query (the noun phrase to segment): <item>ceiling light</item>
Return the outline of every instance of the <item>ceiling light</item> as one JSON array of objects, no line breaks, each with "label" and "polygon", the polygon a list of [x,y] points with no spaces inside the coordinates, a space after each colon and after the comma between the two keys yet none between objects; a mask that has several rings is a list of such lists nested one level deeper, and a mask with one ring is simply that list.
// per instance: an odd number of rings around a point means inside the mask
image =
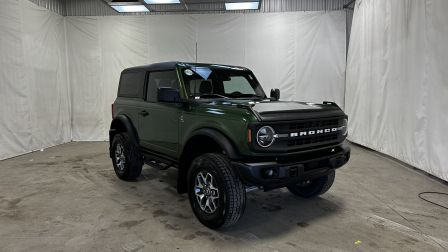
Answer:
[{"label": "ceiling light", "polygon": [[225,3],[226,10],[255,10],[259,8],[259,2],[257,1],[253,1],[255,2],[237,2]]},{"label": "ceiling light", "polygon": [[179,4],[180,2],[180,0],[143,0],[148,4]]},{"label": "ceiling light", "polygon": [[149,12],[149,10],[143,5],[111,5],[112,8],[121,13],[132,12]]}]

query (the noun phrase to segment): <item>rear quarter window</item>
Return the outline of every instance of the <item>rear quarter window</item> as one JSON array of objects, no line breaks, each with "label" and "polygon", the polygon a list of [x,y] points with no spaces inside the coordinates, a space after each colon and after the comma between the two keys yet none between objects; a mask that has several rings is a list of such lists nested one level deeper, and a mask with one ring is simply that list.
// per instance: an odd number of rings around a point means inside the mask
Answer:
[{"label": "rear quarter window", "polygon": [[146,72],[125,72],[121,75],[118,93],[118,96],[121,97],[140,98],[143,98],[143,92],[146,75]]}]

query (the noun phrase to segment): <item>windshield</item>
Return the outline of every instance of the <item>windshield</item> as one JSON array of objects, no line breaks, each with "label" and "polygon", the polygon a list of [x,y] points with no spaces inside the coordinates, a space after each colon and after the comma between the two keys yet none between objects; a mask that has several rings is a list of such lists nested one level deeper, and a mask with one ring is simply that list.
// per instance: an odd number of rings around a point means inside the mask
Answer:
[{"label": "windshield", "polygon": [[181,68],[182,75],[187,92],[190,98],[198,99],[205,98],[247,98],[251,99],[256,98],[262,99],[266,98],[262,88],[250,71],[228,69],[205,67],[199,66],[201,67],[191,66],[193,67]]}]

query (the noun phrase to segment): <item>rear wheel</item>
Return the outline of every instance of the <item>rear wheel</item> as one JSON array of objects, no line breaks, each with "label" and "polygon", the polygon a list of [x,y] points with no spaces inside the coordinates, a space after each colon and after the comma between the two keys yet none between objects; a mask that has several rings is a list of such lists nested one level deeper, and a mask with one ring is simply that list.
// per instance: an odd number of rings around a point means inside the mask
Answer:
[{"label": "rear wheel", "polygon": [[332,185],[334,181],[335,177],[335,172],[333,169],[328,175],[317,178],[313,180],[306,181],[290,186],[287,187],[289,191],[295,195],[306,198],[309,198],[317,196],[322,194],[328,191]]},{"label": "rear wheel", "polygon": [[246,195],[244,186],[238,176],[233,170],[227,158],[220,154],[210,153],[199,156],[193,161],[188,174],[188,190],[190,202],[193,211],[200,222],[206,226],[213,229],[230,226],[234,224],[239,220],[243,213],[245,208]]},{"label": "rear wheel", "polygon": [[127,133],[123,132],[122,133],[116,134],[113,139],[111,149],[112,147],[112,159],[115,172],[118,177],[123,180],[134,180],[141,174],[143,163],[142,157],[139,150],[138,146],[132,141]]}]

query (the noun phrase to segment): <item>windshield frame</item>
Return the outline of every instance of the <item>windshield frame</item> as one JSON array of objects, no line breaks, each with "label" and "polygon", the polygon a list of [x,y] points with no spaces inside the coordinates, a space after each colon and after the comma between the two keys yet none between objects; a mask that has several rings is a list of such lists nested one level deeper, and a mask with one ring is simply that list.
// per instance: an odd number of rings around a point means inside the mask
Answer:
[{"label": "windshield frame", "polygon": [[[236,67],[216,65],[200,64],[191,64],[186,65],[182,64],[184,65],[178,66],[178,74],[180,78],[184,88],[185,97],[190,100],[199,100],[222,99],[238,99],[251,100],[260,99],[262,100],[267,99],[266,93],[264,91],[253,72],[248,69]],[[241,97],[237,97],[227,96],[224,92],[224,94],[217,93],[216,96],[213,94],[207,94],[203,95],[203,97],[199,94],[194,94],[190,93],[190,85],[188,77],[184,71],[188,69],[192,70],[195,67],[208,68],[212,70],[226,71],[230,71],[233,73],[241,73],[232,76],[243,76],[248,82],[251,86],[255,94],[245,94]]]}]

